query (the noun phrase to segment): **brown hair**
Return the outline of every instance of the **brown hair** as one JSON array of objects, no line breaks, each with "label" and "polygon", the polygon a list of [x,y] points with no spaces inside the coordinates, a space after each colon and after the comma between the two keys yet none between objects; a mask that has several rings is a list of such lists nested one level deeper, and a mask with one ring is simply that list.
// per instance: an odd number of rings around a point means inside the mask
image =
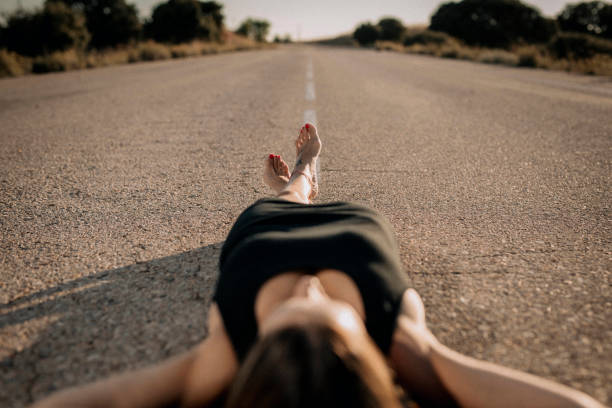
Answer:
[{"label": "brown hair", "polygon": [[226,407],[231,408],[254,407],[289,407],[293,408],[314,407],[320,408],[345,406],[356,407],[400,407],[395,393],[390,373],[382,355],[370,339],[367,345],[356,352],[350,348],[347,339],[325,324],[309,323],[305,325],[287,327],[268,334],[255,345],[240,368],[229,394]]}]

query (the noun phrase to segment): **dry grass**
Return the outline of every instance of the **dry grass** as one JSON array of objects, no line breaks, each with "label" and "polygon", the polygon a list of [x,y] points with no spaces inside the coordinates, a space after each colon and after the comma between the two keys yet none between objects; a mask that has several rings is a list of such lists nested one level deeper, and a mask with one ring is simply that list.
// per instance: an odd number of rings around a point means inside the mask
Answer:
[{"label": "dry grass", "polygon": [[40,73],[65,71],[83,68],[86,64],[84,55],[73,49],[62,52],[56,52],[51,54],[35,57],[32,64],[31,72],[36,73]]},{"label": "dry grass", "polygon": [[597,75],[612,76],[612,56],[604,55],[596,55],[587,59],[555,59],[549,56],[544,56],[539,58],[537,67],[542,68],[556,70],[561,70],[569,72],[580,73],[592,75]]},{"label": "dry grass", "polygon": [[165,60],[172,57],[171,46],[150,41],[139,43],[137,45],[128,51],[129,57],[129,62],[132,63],[142,61],[148,61]]},{"label": "dry grass", "polygon": [[[509,50],[483,48],[465,45],[455,38],[444,33],[427,30],[427,26],[412,26],[407,29],[402,43],[383,41],[375,42],[375,50],[426,55],[445,58],[471,60],[483,63],[557,70],[587,74],[612,76],[612,41],[575,33],[561,33],[551,44],[535,45],[524,45],[516,46]],[[336,38],[314,41],[313,43],[324,45],[349,46],[358,46],[350,34],[345,34]],[[560,50],[569,53],[569,57],[559,54]]]},{"label": "dry grass", "polygon": [[128,50],[124,49],[109,49],[102,51],[93,51],[89,52],[86,56],[86,67],[89,68],[101,67],[113,65],[124,64],[129,62],[129,54]]},{"label": "dry grass", "polygon": [[404,50],[404,46],[399,43],[390,41],[377,41],[375,44],[375,49],[379,51],[390,51],[403,52]]},{"label": "dry grass", "polygon": [[143,42],[119,48],[97,51],[79,52],[74,49],[63,52],[58,52],[33,58],[28,58],[0,48],[0,77],[12,77],[32,73],[40,73],[73,70],[147,61],[163,60],[173,58],[182,58],[221,53],[274,47],[274,45],[257,43],[244,37],[230,33],[226,33],[223,43],[217,43],[201,41],[195,41],[190,43],[171,45],[158,43],[151,41]]},{"label": "dry grass", "polygon": [[475,61],[483,63],[512,66],[538,68],[564,71],[587,74],[612,76],[612,55],[601,53],[588,58],[559,58],[554,55],[549,47],[545,45],[528,45],[516,46],[510,50],[480,48],[468,46],[451,37],[430,32],[422,29],[412,28],[407,35],[406,45],[394,42],[377,42],[374,47],[379,50],[434,56],[443,58],[460,59]]},{"label": "dry grass", "polygon": [[483,63],[503,65],[510,66],[518,66],[519,61],[519,57],[517,54],[507,51],[499,49],[490,49],[488,50],[484,50],[479,53],[476,60]]},{"label": "dry grass", "polygon": [[170,46],[170,51],[172,58],[182,58],[191,57],[199,55],[202,55],[202,50],[201,43],[197,42],[193,42],[189,43],[181,44]]},{"label": "dry grass", "polygon": [[531,45],[529,46],[524,46],[516,47],[512,50],[518,57],[518,66],[527,67],[536,67],[540,66],[543,56],[541,49],[536,46]]},{"label": "dry grass", "polygon": [[22,75],[27,72],[31,71],[31,67],[32,63],[30,59],[23,57],[15,53],[1,49],[0,50],[0,77],[13,76],[17,76]]}]

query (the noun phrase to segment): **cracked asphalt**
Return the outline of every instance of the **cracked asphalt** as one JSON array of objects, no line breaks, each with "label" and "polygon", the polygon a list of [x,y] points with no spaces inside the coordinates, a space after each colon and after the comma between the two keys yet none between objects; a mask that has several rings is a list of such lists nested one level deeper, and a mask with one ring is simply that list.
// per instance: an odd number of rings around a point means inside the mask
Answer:
[{"label": "cracked asphalt", "polygon": [[[204,323],[216,278],[219,249],[235,217],[253,201],[269,193],[261,179],[261,163],[270,152],[292,159],[293,142],[306,109],[315,110],[323,142],[321,200],[352,200],[374,207],[389,218],[396,232],[406,273],[425,301],[430,327],[442,342],[466,354],[533,373],[582,390],[606,404],[612,404],[612,296],[611,267],[612,83],[609,78],[503,67],[368,50],[291,46],[276,49],[1,80],[0,94],[0,406],[21,407],[58,389],[88,382],[122,370],[145,366],[189,348],[206,336]],[[315,101],[305,101],[306,66],[312,60]]]}]

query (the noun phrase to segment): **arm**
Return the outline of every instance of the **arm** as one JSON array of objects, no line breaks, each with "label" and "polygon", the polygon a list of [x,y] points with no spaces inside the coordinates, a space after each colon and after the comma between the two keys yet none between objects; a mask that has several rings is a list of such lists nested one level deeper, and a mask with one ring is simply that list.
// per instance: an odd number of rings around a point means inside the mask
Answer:
[{"label": "arm", "polygon": [[195,358],[195,352],[192,350],[184,354],[154,366],[132,372],[123,373],[94,383],[61,391],[35,404],[32,408],[79,407],[95,408],[132,406],[137,407],[147,407],[166,406],[179,401],[183,391],[185,377]]},{"label": "arm", "polygon": [[209,321],[210,335],[204,341],[186,353],[147,368],[122,374],[87,385],[66,390],[55,394],[35,404],[32,408],[77,407],[95,408],[100,407],[161,407],[173,404],[184,406],[201,406],[212,401],[228,387],[237,371],[238,363],[224,328],[217,307],[212,305]]},{"label": "arm", "polygon": [[463,406],[478,407],[492,406],[501,407],[518,407],[522,406],[537,407],[604,407],[584,393],[539,377],[475,359],[462,355],[446,347],[435,341],[431,346],[430,358],[437,372],[445,385]]},{"label": "arm", "polygon": [[[415,395],[415,399],[441,405],[430,399],[444,395],[452,396],[459,405],[471,407],[518,407],[522,406],[537,407],[601,407],[603,406],[585,394],[564,386],[535,376],[474,359],[460,354],[440,344],[426,326],[424,309],[421,299],[414,290],[409,290],[405,293],[391,352],[392,365],[396,370],[400,379],[407,384],[407,390]],[[451,406],[453,398],[441,400]]]},{"label": "arm", "polygon": [[429,357],[429,346],[422,330],[426,330],[424,310],[421,300],[416,291],[409,289],[404,294],[400,312],[392,341],[389,357],[391,366],[394,370],[401,385],[420,406],[451,407],[458,407],[457,403],[452,395],[442,382],[435,369]]}]

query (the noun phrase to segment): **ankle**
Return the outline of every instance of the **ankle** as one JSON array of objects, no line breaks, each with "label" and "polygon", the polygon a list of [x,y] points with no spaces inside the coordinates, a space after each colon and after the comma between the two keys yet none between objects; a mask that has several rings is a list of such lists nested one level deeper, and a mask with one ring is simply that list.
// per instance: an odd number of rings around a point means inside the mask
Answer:
[{"label": "ankle", "polygon": [[293,174],[302,174],[306,176],[308,178],[312,179],[314,172],[314,166],[316,165],[314,161],[312,162],[302,162],[302,161],[298,159],[298,162],[295,167],[292,173]]},{"label": "ankle", "polygon": [[311,186],[313,185],[313,177],[311,172],[307,172],[302,170],[295,169],[292,174],[292,176],[295,176],[295,178],[300,177],[304,177],[308,181]]},{"label": "ankle", "polygon": [[291,190],[283,190],[277,194],[277,197],[288,201],[305,204],[309,204],[310,200],[304,194]]}]

